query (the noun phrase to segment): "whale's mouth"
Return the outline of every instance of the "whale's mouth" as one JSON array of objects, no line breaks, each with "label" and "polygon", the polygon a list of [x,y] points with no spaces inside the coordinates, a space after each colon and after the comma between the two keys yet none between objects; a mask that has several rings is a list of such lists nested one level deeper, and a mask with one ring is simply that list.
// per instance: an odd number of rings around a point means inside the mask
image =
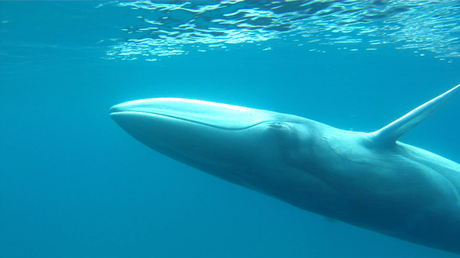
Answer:
[{"label": "whale's mouth", "polygon": [[132,101],[123,103],[113,106],[110,110],[110,116],[115,120],[122,117],[150,116],[159,118],[161,117],[189,122],[226,130],[241,130],[253,127],[262,123],[273,121],[269,112],[261,112],[260,110],[230,105],[197,100],[170,98],[158,98],[154,99],[148,99]]},{"label": "whale's mouth", "polygon": [[219,129],[228,130],[243,130],[248,129],[267,122],[272,122],[270,121],[262,121],[252,124],[242,125],[244,124],[236,125],[237,124],[230,125],[227,123],[221,124],[220,122],[219,124],[200,121],[200,120],[189,119],[182,117],[157,113],[147,112],[125,111],[110,111],[110,115],[113,119],[117,120],[117,116],[128,116],[132,117],[138,115],[142,115],[156,117],[160,117],[178,120],[180,121],[193,123],[198,124],[205,126],[212,127]]}]

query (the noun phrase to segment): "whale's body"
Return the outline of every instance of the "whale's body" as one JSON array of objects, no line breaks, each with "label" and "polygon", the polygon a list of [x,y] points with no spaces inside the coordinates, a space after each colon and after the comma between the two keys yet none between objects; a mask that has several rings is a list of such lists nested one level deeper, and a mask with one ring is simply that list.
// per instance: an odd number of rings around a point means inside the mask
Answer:
[{"label": "whale's body", "polygon": [[123,103],[112,107],[110,115],[121,127],[138,140],[158,152],[217,177],[279,199],[302,209],[404,240],[455,253],[460,254],[460,165],[447,159],[422,149],[398,142],[400,136],[428,117],[460,92],[460,85],[419,107],[387,126],[375,132],[366,133],[341,130],[315,121],[292,115],[197,100],[166,98],[140,100]]}]

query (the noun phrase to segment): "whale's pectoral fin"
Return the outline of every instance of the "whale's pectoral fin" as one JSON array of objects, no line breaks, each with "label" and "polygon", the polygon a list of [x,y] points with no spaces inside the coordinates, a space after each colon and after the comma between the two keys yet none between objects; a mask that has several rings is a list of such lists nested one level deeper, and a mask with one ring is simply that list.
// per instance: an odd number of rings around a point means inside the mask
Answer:
[{"label": "whale's pectoral fin", "polygon": [[379,130],[374,132],[370,133],[370,137],[375,144],[384,146],[393,144],[405,133],[432,115],[454,97],[460,93],[460,84],[446,92],[433,99],[414,109],[405,115],[393,122]]}]

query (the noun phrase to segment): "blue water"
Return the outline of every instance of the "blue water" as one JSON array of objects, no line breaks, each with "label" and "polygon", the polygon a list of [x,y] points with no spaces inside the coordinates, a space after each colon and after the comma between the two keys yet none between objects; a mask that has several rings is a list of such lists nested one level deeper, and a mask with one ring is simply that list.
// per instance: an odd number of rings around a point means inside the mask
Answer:
[{"label": "blue water", "polygon": [[[144,146],[126,133],[109,118],[108,111],[112,105],[129,100],[157,97],[184,97],[226,103],[299,115],[340,128],[358,131],[377,130],[417,106],[460,83],[460,7],[457,1],[293,1],[195,1],[127,2],[0,2],[0,257],[264,257],[455,257],[455,255],[402,241],[339,222],[334,222],[260,194],[225,182],[163,156]],[[428,120],[404,136],[401,141],[426,149],[460,163],[460,99],[457,98]]]}]

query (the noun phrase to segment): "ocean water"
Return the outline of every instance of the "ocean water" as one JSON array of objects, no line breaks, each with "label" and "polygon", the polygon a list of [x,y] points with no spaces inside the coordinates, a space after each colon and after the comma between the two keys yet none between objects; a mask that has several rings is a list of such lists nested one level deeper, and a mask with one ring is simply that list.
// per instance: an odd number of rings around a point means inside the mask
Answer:
[{"label": "ocean water", "polygon": [[[161,155],[137,142],[109,118],[108,111],[112,105],[129,100],[158,97],[177,97],[207,100],[298,115],[344,129],[358,131],[375,131],[419,105],[460,83],[460,3],[455,1],[250,1],[228,1],[46,2],[1,1],[0,9],[0,257],[459,257],[453,254],[417,245],[321,217],[244,188],[223,181]],[[403,136],[401,141],[433,152],[460,163],[460,98],[456,98],[429,119]]]}]

